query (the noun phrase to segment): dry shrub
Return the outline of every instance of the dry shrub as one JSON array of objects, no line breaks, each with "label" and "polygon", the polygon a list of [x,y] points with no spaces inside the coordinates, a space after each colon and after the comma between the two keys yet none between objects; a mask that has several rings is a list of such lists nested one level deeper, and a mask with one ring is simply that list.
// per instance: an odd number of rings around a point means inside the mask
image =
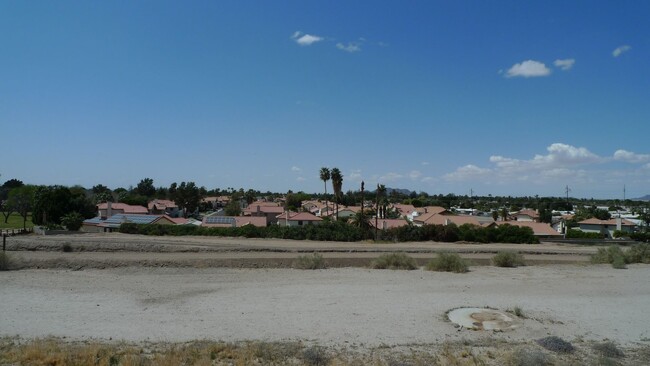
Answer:
[{"label": "dry shrub", "polygon": [[439,255],[426,264],[426,269],[432,271],[438,271],[460,273],[464,273],[468,272],[468,265],[466,261],[461,258],[459,254],[453,253],[443,253],[445,252],[437,254]]},{"label": "dry shrub", "polygon": [[292,264],[292,268],[299,269],[313,269],[311,270],[320,269],[327,269],[327,264],[322,255],[318,253],[313,253],[315,254],[309,255],[299,256]]},{"label": "dry shrub", "polygon": [[390,254],[385,254],[372,261],[370,266],[374,269],[411,270],[416,269],[417,267],[415,260],[411,257],[403,253],[392,253]]},{"label": "dry shrub", "polygon": [[525,265],[524,258],[521,254],[513,251],[502,251],[497,253],[492,259],[493,265],[500,267],[507,267],[512,268]]}]

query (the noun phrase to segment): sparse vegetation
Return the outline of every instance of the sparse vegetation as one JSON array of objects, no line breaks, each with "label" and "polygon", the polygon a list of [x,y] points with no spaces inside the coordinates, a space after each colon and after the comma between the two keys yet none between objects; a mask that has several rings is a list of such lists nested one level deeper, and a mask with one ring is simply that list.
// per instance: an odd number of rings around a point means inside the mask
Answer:
[{"label": "sparse vegetation", "polygon": [[327,264],[322,255],[318,253],[314,253],[311,255],[306,255],[300,256],[292,263],[292,267],[298,269],[309,269],[313,270],[318,269],[323,269],[327,268]]},{"label": "sparse vegetation", "polygon": [[540,366],[551,365],[552,363],[548,355],[539,350],[535,349],[527,348],[518,348],[508,357],[507,361],[507,365],[512,366]]},{"label": "sparse vegetation", "polygon": [[507,267],[512,268],[525,265],[524,258],[522,254],[512,251],[502,251],[497,253],[492,259],[493,265],[500,267]]},{"label": "sparse vegetation", "polygon": [[312,346],[312,347],[305,349],[302,354],[302,357],[306,364],[312,366],[324,366],[328,364],[330,358],[327,354],[324,348],[319,346]]},{"label": "sparse vegetation", "polygon": [[539,339],[536,341],[539,345],[548,350],[558,353],[572,353],[575,349],[571,343],[566,341],[559,337],[555,336],[551,336]]},{"label": "sparse vegetation", "polygon": [[626,262],[631,264],[632,263],[643,263],[650,264],[650,244],[646,243],[639,243],[630,247],[625,253]]},{"label": "sparse vegetation", "polygon": [[72,252],[73,250],[73,249],[72,245],[68,242],[64,242],[61,249],[64,252]]},{"label": "sparse vegetation", "polygon": [[608,263],[612,265],[612,267],[619,269],[625,269],[627,264],[640,263],[650,263],[650,244],[646,243],[639,243],[632,246],[625,252],[617,245],[612,245],[606,248],[599,248],[597,253],[591,256],[591,262],[597,264],[604,264]]},{"label": "sparse vegetation", "polygon": [[453,253],[447,253],[443,252],[438,254],[438,256],[427,263],[426,269],[432,271],[450,272],[459,273],[464,273],[468,272],[468,265],[466,261],[461,258],[459,254]]},{"label": "sparse vegetation", "polygon": [[526,317],[524,313],[522,308],[518,306],[515,306],[510,312],[518,317],[522,318],[526,318]]},{"label": "sparse vegetation", "polygon": [[611,358],[623,358],[625,355],[623,351],[619,349],[615,343],[610,341],[605,341],[607,342],[597,343],[592,346],[593,350],[599,353],[601,356]]},{"label": "sparse vegetation", "polygon": [[0,251],[0,271],[7,271],[13,269],[14,263],[13,257],[8,253],[4,251]]},{"label": "sparse vegetation", "polygon": [[393,253],[389,254],[385,254],[372,261],[370,266],[374,269],[381,269],[404,270],[412,270],[417,268],[415,260],[411,257],[404,253]]}]

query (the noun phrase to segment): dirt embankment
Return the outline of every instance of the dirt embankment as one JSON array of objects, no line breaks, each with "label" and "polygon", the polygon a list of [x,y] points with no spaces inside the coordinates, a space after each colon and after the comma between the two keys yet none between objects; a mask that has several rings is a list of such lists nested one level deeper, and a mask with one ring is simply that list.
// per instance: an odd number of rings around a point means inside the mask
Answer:
[{"label": "dirt embankment", "polygon": [[33,235],[9,238],[7,249],[15,254],[19,266],[23,268],[66,268],[73,269],[136,266],[161,267],[216,267],[277,268],[290,267],[297,256],[315,252],[321,253],[332,267],[365,267],[376,257],[385,253],[401,251],[413,256],[419,264],[423,265],[438,253],[443,251],[459,253],[476,265],[489,264],[491,257],[499,251],[514,250],[524,254],[529,264],[574,263],[588,262],[590,254],[594,254],[597,248],[545,243],[532,245],[524,244],[486,244],[419,242],[403,243],[386,243],[356,242],[348,243],[283,240],[209,237],[155,237],[114,233],[106,234],[90,234],[43,236]]}]

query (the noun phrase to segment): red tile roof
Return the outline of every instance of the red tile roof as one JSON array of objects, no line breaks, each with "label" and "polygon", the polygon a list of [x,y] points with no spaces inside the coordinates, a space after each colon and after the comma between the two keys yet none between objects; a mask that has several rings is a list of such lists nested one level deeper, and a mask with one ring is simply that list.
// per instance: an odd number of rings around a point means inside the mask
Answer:
[{"label": "red tile roof", "polygon": [[[142,206],[136,205],[131,205],[123,203],[111,203],[111,210],[122,210],[126,214],[148,214],[148,209]],[[98,210],[108,210],[108,203],[104,202],[106,203],[101,203],[97,205]]]},{"label": "red tile roof", "polygon": [[519,227],[530,227],[533,231],[535,236],[563,236],[559,233],[548,224],[546,223],[533,222],[519,221],[507,221],[505,222],[499,222],[496,224],[500,226],[503,225],[511,225]]},{"label": "red tile roof", "polygon": [[[601,220],[600,220],[596,218],[592,218],[578,222],[578,224],[602,225],[611,225],[616,226],[617,224],[617,219]],[[621,219],[621,224],[624,226],[637,226],[632,222],[630,221],[625,219]]]}]

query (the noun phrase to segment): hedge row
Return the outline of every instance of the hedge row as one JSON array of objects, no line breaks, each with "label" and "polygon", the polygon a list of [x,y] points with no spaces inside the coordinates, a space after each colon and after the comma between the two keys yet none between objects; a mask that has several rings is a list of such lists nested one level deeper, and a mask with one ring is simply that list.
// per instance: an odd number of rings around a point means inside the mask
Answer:
[{"label": "hedge row", "polygon": [[[128,234],[182,236],[189,235],[258,238],[271,238],[303,240],[351,242],[374,238],[374,231],[364,229],[342,222],[324,222],[319,225],[309,225],[297,227],[289,227],[273,225],[266,227],[257,227],[250,225],[240,227],[210,228],[191,226],[157,225],[142,225],[127,223],[121,225],[119,231]],[[397,242],[424,241],[452,242],[461,241],[487,243],[495,242],[506,243],[539,243],[531,228],[506,225],[485,228],[467,224],[460,227],[452,224],[447,226],[437,225],[425,225],[420,227],[411,225],[379,231],[377,240]]]}]

